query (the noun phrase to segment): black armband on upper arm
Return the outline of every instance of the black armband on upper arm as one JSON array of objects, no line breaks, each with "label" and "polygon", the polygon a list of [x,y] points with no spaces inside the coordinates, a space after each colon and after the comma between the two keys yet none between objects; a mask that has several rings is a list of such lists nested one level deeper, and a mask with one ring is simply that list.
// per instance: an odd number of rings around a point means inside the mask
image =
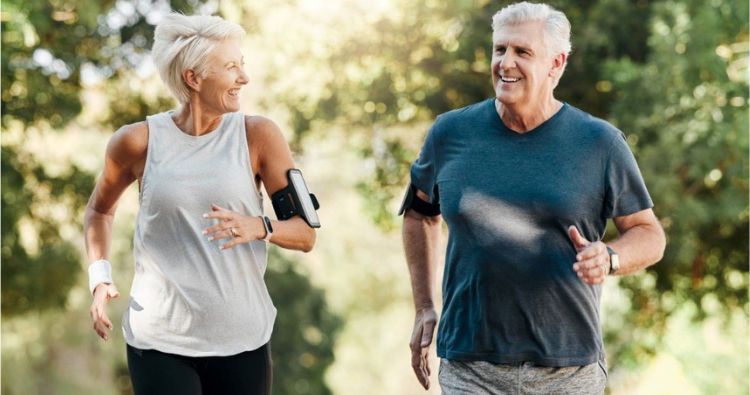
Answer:
[{"label": "black armband on upper arm", "polygon": [[319,204],[315,196],[309,192],[299,169],[290,169],[287,173],[289,184],[284,188],[274,193],[271,199],[274,210],[278,220],[286,220],[299,214],[311,228],[319,228],[321,225],[316,210],[319,209]]},{"label": "black armband on upper arm", "polygon": [[[417,189],[413,184],[410,184],[406,192],[400,209],[398,214],[400,215],[404,214],[406,210],[411,209],[425,216],[436,216],[441,214],[440,205],[439,203],[432,203],[425,201],[418,197],[416,193]],[[437,192],[435,195],[437,202]]]}]

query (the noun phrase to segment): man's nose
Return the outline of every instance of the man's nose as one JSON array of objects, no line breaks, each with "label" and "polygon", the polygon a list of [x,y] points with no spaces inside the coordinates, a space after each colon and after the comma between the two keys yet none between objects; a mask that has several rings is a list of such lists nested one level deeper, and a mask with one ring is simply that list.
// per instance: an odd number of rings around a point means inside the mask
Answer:
[{"label": "man's nose", "polygon": [[515,60],[515,56],[509,51],[502,55],[502,56],[500,60],[499,65],[501,69],[509,69],[515,67],[516,62]]}]

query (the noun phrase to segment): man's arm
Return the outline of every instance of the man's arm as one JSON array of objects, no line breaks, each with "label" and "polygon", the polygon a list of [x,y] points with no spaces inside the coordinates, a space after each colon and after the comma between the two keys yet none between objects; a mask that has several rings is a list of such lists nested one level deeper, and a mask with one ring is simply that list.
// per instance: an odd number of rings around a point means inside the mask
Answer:
[{"label": "man's arm", "polygon": [[[666,244],[666,240],[664,232],[652,209],[647,209],[628,215],[613,218],[620,237],[607,244],[618,254],[620,261],[620,267],[615,275],[626,275],[635,273],[661,260]],[[583,238],[575,227],[571,226],[569,230],[570,237],[577,251],[577,262],[572,266],[578,275],[588,284],[600,284],[608,274],[611,265],[605,243],[597,241],[593,243]]]},{"label": "man's arm", "polygon": [[651,208],[625,216],[615,217],[613,220],[620,236],[608,244],[619,255],[620,267],[615,275],[626,275],[634,273],[654,264],[662,259],[666,245],[666,238],[662,227]]},{"label": "man's arm", "polygon": [[[441,216],[427,216],[410,209],[405,212],[402,233],[405,253],[410,275],[412,291],[415,308],[415,322],[410,344],[412,355],[412,366],[419,381],[425,389],[429,389],[430,385],[429,378],[431,372],[428,363],[428,354],[437,320],[437,315],[434,308],[433,291],[435,280],[435,269],[437,265],[437,248],[440,238],[440,230]],[[430,200],[422,191],[417,191],[417,197],[426,201]]]}]

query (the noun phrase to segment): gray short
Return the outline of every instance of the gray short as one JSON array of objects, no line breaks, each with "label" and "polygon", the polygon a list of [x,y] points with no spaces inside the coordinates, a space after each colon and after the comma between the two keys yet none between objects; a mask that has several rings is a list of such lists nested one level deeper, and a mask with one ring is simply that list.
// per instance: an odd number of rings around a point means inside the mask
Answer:
[{"label": "gray short", "polygon": [[498,395],[503,394],[524,395],[551,394],[600,395],[604,393],[607,380],[607,373],[606,362],[602,361],[583,366],[561,367],[548,367],[536,366],[532,363],[528,362],[512,365],[494,364],[483,361],[460,361],[441,359],[439,370],[439,381],[443,395]]}]

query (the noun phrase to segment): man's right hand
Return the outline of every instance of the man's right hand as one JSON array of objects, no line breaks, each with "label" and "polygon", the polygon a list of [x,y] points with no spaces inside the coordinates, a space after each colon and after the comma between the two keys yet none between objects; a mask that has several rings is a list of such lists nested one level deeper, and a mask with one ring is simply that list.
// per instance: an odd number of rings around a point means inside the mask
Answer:
[{"label": "man's right hand", "polygon": [[109,330],[111,330],[113,326],[106,313],[106,306],[109,300],[119,296],[119,292],[114,284],[101,283],[94,288],[93,301],[90,310],[90,314],[93,321],[93,328],[100,337],[106,341],[109,337]]},{"label": "man's right hand", "polygon": [[433,335],[437,320],[437,315],[434,308],[424,308],[417,310],[415,317],[415,321],[410,343],[411,355],[412,353],[411,364],[416,376],[420,383],[425,389],[429,389],[430,385],[429,379],[431,372],[429,366],[429,349],[432,342]]}]

